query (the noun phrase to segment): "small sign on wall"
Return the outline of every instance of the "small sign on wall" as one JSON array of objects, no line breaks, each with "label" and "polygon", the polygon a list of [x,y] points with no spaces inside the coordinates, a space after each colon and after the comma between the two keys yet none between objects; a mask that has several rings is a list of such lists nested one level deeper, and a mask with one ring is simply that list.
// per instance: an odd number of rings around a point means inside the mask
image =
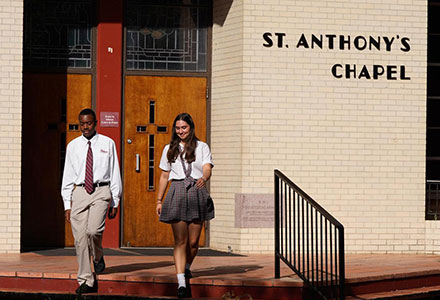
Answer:
[{"label": "small sign on wall", "polygon": [[119,127],[119,112],[101,112],[100,115],[100,126],[103,127]]},{"label": "small sign on wall", "polygon": [[274,228],[274,198],[273,194],[235,194],[235,227],[242,228]]}]

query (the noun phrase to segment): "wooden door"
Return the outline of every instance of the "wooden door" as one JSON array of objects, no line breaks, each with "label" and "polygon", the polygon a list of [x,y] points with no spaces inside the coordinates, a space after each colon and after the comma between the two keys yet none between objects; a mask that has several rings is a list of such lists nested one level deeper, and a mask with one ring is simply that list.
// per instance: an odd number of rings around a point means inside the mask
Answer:
[{"label": "wooden door", "polygon": [[[143,247],[150,246],[173,246],[173,237],[170,225],[159,222],[158,217],[155,212],[157,195],[157,189],[161,172],[159,164],[164,146],[169,143],[171,136],[171,129],[174,119],[179,113],[186,112],[194,118],[196,135],[201,141],[206,141],[206,78],[143,76],[125,76],[124,115],[124,150],[123,154],[124,180],[123,213],[123,246]],[[199,243],[204,246],[205,240],[204,229]]]},{"label": "wooden door", "polygon": [[23,249],[29,249],[53,247],[60,247],[73,245],[70,228],[65,227],[64,216],[64,209],[60,191],[66,143],[79,134],[79,131],[73,132],[69,129],[70,115],[79,113],[80,107],[91,106],[91,75],[35,73],[25,73],[23,77],[23,159],[22,194],[22,224],[21,237]]},{"label": "wooden door", "polygon": [[[80,135],[78,116],[81,110],[85,108],[91,108],[92,90],[92,75],[79,75],[69,74],[67,82],[66,113],[66,126],[65,130],[66,134],[66,146],[71,141]],[[65,246],[74,247],[74,240],[70,223],[65,222]]]}]

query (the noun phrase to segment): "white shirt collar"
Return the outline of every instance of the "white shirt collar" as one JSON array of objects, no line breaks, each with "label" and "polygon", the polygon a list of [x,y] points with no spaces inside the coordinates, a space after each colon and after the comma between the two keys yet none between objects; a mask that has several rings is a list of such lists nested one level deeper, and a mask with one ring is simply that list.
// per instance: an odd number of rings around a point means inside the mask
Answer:
[{"label": "white shirt collar", "polygon": [[[98,134],[99,135],[96,131],[96,134],[91,138],[90,141],[92,144],[95,143],[95,142],[98,138]],[[88,139],[83,135],[81,135],[83,141],[86,143],[89,141],[89,139]]]}]

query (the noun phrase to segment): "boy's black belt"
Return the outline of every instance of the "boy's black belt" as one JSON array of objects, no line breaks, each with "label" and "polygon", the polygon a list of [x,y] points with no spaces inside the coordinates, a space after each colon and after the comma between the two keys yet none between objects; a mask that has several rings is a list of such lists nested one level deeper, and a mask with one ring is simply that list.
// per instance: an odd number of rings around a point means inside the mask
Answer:
[{"label": "boy's black belt", "polygon": [[[96,189],[96,187],[107,186],[109,185],[109,182],[100,182],[98,183],[94,183],[93,185]],[[86,185],[83,183],[81,184],[75,185],[78,186],[83,187]]]}]

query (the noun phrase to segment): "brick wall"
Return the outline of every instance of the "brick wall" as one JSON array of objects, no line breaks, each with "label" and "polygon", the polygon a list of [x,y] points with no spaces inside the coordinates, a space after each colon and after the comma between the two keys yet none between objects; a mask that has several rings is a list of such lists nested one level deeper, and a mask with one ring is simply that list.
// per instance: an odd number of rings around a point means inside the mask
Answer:
[{"label": "brick wall", "polygon": [[[216,219],[211,222],[210,243],[215,249],[257,253],[273,251],[273,228],[239,228],[235,226],[235,202],[238,195],[266,195],[273,191],[273,169],[280,169],[345,225],[347,252],[438,252],[440,227],[434,222],[424,222],[424,210],[426,79],[426,1],[379,1],[369,2],[349,0],[337,1],[215,0],[214,7],[212,82],[212,113],[211,144],[215,165],[210,189],[216,204]],[[0,6],[0,61],[0,253],[20,252],[21,101],[22,27],[23,1],[4,0]],[[356,50],[352,39],[350,49],[330,49],[325,42],[323,48],[295,47],[303,33],[310,43],[311,35],[331,34],[355,37],[395,37],[395,43],[387,52],[382,39],[382,49]],[[372,68],[373,64],[404,66],[409,80],[401,80],[396,72],[397,80],[375,79],[335,78],[330,71],[335,64]],[[265,47],[264,32],[272,33],[273,47]],[[275,33],[285,33],[282,47],[278,48]],[[403,37],[409,38],[410,51],[401,51]]]},{"label": "brick wall", "polygon": [[211,90],[213,94],[212,100],[211,139],[211,146],[215,165],[213,172],[215,179],[211,180],[211,187],[212,195],[215,200],[216,217],[210,224],[210,246],[224,250],[231,246],[233,250],[241,243],[240,233],[234,226],[234,216],[233,203],[234,195],[241,192],[242,180],[242,125],[243,73],[243,45],[242,41],[243,31],[242,25],[243,21],[243,1],[213,1],[215,13],[213,23],[213,43],[212,47],[213,55],[212,67],[213,73]]},{"label": "brick wall", "polygon": [[22,94],[22,50],[23,28],[23,1],[15,0],[2,0],[0,4],[0,253],[15,253],[20,251],[20,193],[21,171],[21,116]]},{"label": "brick wall", "polygon": [[[291,1],[269,0],[231,1],[214,1],[213,58],[212,85],[212,150],[216,165],[211,185],[211,190],[217,205],[216,218],[211,224],[211,246],[225,251],[228,245],[238,252],[268,252],[273,250],[273,228],[237,228],[233,225],[235,194],[266,194],[273,192],[273,169],[279,169],[337,218],[346,227],[346,248],[348,252],[430,252],[425,245],[437,243],[432,238],[439,233],[434,226],[427,226],[424,218],[426,117],[426,40],[427,12],[426,1]],[[391,66],[390,80],[385,76],[374,79],[361,72],[364,65],[373,78],[373,65]],[[363,42],[371,38],[380,38],[380,50],[375,46],[363,48]],[[357,67],[356,78],[349,72],[350,78],[345,78],[345,64]],[[269,43],[262,38],[265,32],[272,33],[273,47],[264,47]],[[323,35],[322,50],[317,44],[311,45],[312,35],[318,38]],[[280,48],[276,33],[285,34]],[[329,43],[327,35],[335,35],[333,47]],[[309,47],[299,41],[303,33]],[[388,50],[385,42],[394,39]],[[336,64],[336,77],[331,73]],[[349,39],[349,43],[342,42],[342,50],[339,42]],[[404,66],[405,74],[401,72],[400,66]]]}]

